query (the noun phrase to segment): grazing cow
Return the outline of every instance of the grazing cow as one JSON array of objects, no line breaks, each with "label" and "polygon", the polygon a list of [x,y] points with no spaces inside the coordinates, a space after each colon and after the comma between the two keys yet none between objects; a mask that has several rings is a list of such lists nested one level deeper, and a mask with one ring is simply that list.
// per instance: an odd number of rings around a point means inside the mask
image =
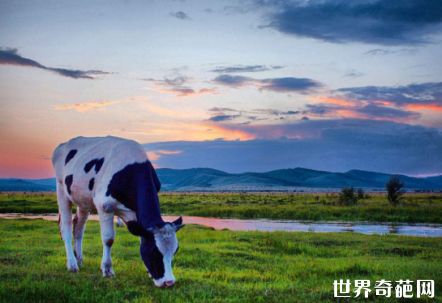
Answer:
[{"label": "grazing cow", "polygon": [[[56,175],[60,231],[65,244],[67,259],[67,267],[69,271],[77,272],[82,264],[82,241],[86,221],[91,210],[95,208],[99,216],[103,249],[101,268],[104,277],[115,276],[112,268],[111,249],[115,237],[114,226],[114,214],[122,219],[131,233],[141,237],[140,246],[141,257],[156,286],[161,287],[170,287],[176,282],[172,270],[172,259],[178,249],[178,242],[175,233],[183,226],[181,217],[173,222],[169,223],[164,222],[161,216],[158,195],[161,185],[156,173],[143,148],[137,142],[121,138],[108,136],[91,138],[81,137],[74,138],[65,143],[59,145],[54,151],[52,160]],[[77,211],[73,221],[71,209],[73,203],[77,206]],[[73,249],[72,245],[72,234],[75,242]]]}]

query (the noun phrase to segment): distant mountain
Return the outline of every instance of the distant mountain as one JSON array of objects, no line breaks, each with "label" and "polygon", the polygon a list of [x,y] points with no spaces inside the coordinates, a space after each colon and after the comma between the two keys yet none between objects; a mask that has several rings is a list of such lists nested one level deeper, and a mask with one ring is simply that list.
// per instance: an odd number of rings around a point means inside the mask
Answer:
[{"label": "distant mountain", "polygon": [[[165,190],[252,190],[302,190],[306,191],[313,190],[334,190],[350,186],[372,190],[384,190],[385,184],[391,176],[390,174],[358,170],[353,170],[343,173],[320,171],[302,168],[284,169],[261,173],[248,173],[231,174],[213,169],[199,168],[197,169],[158,169],[157,171]],[[423,178],[410,177],[403,175],[398,176],[405,184],[406,190],[442,190],[442,176]]]},{"label": "distant mountain", "polygon": [[[162,190],[181,191],[200,191],[271,190],[302,190],[306,191],[327,190],[335,190],[346,187],[364,188],[368,190],[383,190],[387,181],[392,176],[389,174],[358,170],[353,170],[343,173],[320,171],[302,168],[284,169],[261,173],[255,173],[251,172],[235,174],[227,173],[219,170],[207,168],[177,169],[159,168],[157,172],[162,184]],[[55,191],[55,179],[0,179],[0,191]],[[421,178],[399,175],[400,179],[404,182],[406,190],[442,190],[442,175],[433,177]]]},{"label": "distant mountain", "polygon": [[0,179],[0,191],[34,191],[32,192],[39,191],[55,191],[55,178],[43,179],[20,179],[10,178],[8,179]]}]

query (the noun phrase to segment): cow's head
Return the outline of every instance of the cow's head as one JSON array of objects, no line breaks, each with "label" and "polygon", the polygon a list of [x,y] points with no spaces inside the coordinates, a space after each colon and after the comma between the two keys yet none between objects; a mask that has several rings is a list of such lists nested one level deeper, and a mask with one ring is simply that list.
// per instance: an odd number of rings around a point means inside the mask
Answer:
[{"label": "cow's head", "polygon": [[178,250],[178,241],[176,236],[176,232],[183,227],[182,219],[181,217],[170,223],[166,223],[161,227],[151,228],[148,234],[141,237],[140,254],[147,269],[154,282],[155,286],[160,287],[168,287],[173,286],[175,282],[175,278],[172,271],[172,261],[174,256]]}]

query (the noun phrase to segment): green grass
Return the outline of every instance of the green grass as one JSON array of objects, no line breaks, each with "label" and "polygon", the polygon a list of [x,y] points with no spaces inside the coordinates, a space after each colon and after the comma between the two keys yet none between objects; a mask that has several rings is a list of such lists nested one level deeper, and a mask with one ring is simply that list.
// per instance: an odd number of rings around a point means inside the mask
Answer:
[{"label": "green grass", "polygon": [[[118,229],[113,251],[114,270],[117,276],[112,279],[102,278],[100,270],[101,242],[99,238],[99,226],[97,222],[88,222],[84,245],[84,265],[78,274],[68,273],[65,267],[65,254],[56,223],[39,220],[10,220],[0,219],[0,302],[176,302],[334,302],[332,284],[334,279],[368,279],[373,282],[383,278],[388,280],[411,279],[435,279],[437,302],[442,300],[440,289],[442,280],[442,241],[437,239],[396,236],[371,236],[347,233],[341,234],[239,232],[221,231],[195,226],[187,226],[179,233],[180,249],[175,259],[174,272],[177,279],[177,285],[170,289],[156,289],[148,277],[138,254],[138,239],[123,229]],[[383,298],[370,297],[370,301],[386,302]]]},{"label": "green grass", "polygon": [[[372,194],[367,198],[358,201],[356,206],[342,206],[337,204],[338,194],[320,194],[280,193],[162,193],[160,197],[162,210],[164,214],[206,216],[213,217],[290,219],[301,220],[327,220],[389,222],[432,223],[442,223],[442,194],[406,194],[403,203],[396,207],[389,205],[384,194]],[[56,197],[54,193],[1,193],[0,198],[0,213],[11,212],[34,213],[57,212]]]}]

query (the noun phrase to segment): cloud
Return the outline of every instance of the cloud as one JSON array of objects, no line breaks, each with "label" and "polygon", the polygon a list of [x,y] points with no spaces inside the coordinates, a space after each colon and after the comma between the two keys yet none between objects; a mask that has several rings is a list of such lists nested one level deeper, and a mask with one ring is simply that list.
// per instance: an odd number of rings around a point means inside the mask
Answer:
[{"label": "cloud", "polygon": [[149,160],[154,161],[158,161],[161,157],[165,155],[169,156],[174,155],[178,155],[183,151],[177,150],[159,150],[155,151],[147,151],[146,153],[148,157]]},{"label": "cloud", "polygon": [[184,85],[190,81],[191,80],[189,77],[179,74],[178,75],[171,77],[164,77],[163,79],[147,78],[143,78],[139,80],[141,80],[154,83],[158,85],[164,86],[168,86],[179,87]]},{"label": "cloud", "polygon": [[314,89],[321,87],[322,85],[318,82],[314,80],[305,78],[284,77],[286,78],[278,78],[266,79],[260,80],[261,85],[260,89],[265,90],[269,90],[277,92],[308,92]]},{"label": "cloud", "polygon": [[209,118],[209,120],[216,122],[220,122],[230,120],[232,120],[238,117],[240,117],[240,115],[215,115]]},{"label": "cloud", "polygon": [[[221,107],[209,108],[210,121],[225,124],[233,123],[248,124],[256,124],[256,122],[281,120],[285,122],[311,118],[324,118],[331,119],[342,118],[379,120],[403,123],[414,123],[422,117],[421,111],[432,111],[442,112],[442,83],[423,83],[401,86],[382,87],[378,86],[356,87],[343,88],[331,91],[329,96],[314,97],[313,102],[295,110],[284,111],[272,109],[259,109],[245,110]],[[231,86],[236,87],[250,82],[262,89],[270,89],[276,91],[286,91],[300,90],[309,85],[310,81],[285,81],[285,77],[277,79],[284,79],[280,81],[257,80],[240,76],[231,76],[222,79]]]},{"label": "cloud", "polygon": [[175,18],[182,20],[188,20],[192,19],[184,12],[182,11],[178,11],[176,12],[171,12],[170,15]]},{"label": "cloud", "polygon": [[306,104],[307,110],[302,113],[317,117],[339,118],[357,118],[364,119],[383,120],[401,122],[408,122],[419,118],[420,114],[413,111],[409,111],[391,107],[382,106],[371,104],[366,105],[348,106],[340,105],[319,103],[321,104]]},{"label": "cloud", "polygon": [[237,111],[236,109],[224,107],[213,107],[208,110],[210,112],[220,112],[233,111]]},{"label": "cloud", "polygon": [[[181,76],[183,75],[172,78],[164,78],[164,80],[162,80],[163,83],[171,86],[180,86],[187,82],[189,79],[189,78],[185,76]],[[160,79],[159,81],[161,81]]]},{"label": "cloud", "polygon": [[352,100],[367,101],[388,101],[398,106],[410,104],[433,104],[442,105],[442,82],[429,82],[427,83],[413,84],[402,86],[370,86],[356,87],[342,88],[335,91],[335,94],[339,95],[344,98]]},{"label": "cloud", "polygon": [[255,72],[259,72],[273,70],[279,69],[283,68],[283,66],[279,66],[253,65],[233,65],[235,66],[231,66],[217,67],[209,71],[212,71],[210,72],[223,73],[236,73]]},{"label": "cloud", "polygon": [[306,78],[285,77],[279,78],[256,79],[249,77],[235,75],[223,74],[216,77],[213,81],[219,84],[236,88],[248,85],[253,85],[262,90],[268,90],[278,92],[295,92],[306,93],[311,91],[322,86],[320,83],[314,80]]},{"label": "cloud", "polygon": [[335,43],[358,42],[385,45],[405,45],[419,44],[431,42],[431,35],[439,33],[442,28],[442,2],[438,0],[430,0],[426,1],[416,0],[398,1],[384,0],[346,1],[325,0],[321,1],[261,1],[262,6],[270,10],[266,16],[269,20],[268,26],[286,34],[317,39]]},{"label": "cloud", "polygon": [[218,94],[218,90],[215,88],[201,88],[203,89],[199,89],[198,92],[199,95],[204,94]]},{"label": "cloud", "polygon": [[346,107],[341,106],[337,105],[322,104],[307,104],[306,107],[308,108],[307,113],[315,115],[322,116],[329,114],[329,113],[336,114],[337,111]]},{"label": "cloud", "polygon": [[290,110],[284,111],[273,109],[257,109],[245,110],[222,107],[214,107],[207,110],[211,116],[208,120],[214,122],[218,123],[222,123],[231,121],[235,120],[236,123],[248,124],[252,122],[261,121],[267,121],[284,120],[296,116],[302,112],[298,111]]},{"label": "cloud", "polygon": [[279,125],[250,125],[238,124],[225,126],[231,130],[240,130],[254,135],[257,139],[244,141],[227,141],[223,140],[205,141],[184,141],[153,143],[143,145],[148,150],[181,150],[180,154],[168,156],[164,154],[156,163],[161,167],[181,168],[200,167],[210,167],[231,172],[258,171],[266,171],[283,168],[303,167],[321,170],[336,171],[346,171],[352,169],[360,169],[393,173],[416,174],[440,174],[442,170],[442,163],[439,158],[442,153],[442,134],[438,130],[421,126],[414,126],[392,122],[351,119],[337,120],[304,120],[289,124]]},{"label": "cloud", "polygon": [[408,104],[404,107],[410,110],[419,111],[423,111],[442,112],[442,105],[434,104]]},{"label": "cloud", "polygon": [[208,94],[216,94],[218,93],[216,89],[212,88],[204,88],[196,90],[192,88],[188,87],[182,87],[178,86],[176,87],[171,87],[162,89],[161,92],[172,93],[179,97],[186,97],[196,95],[196,96]]},{"label": "cloud", "polygon": [[393,50],[391,49],[384,49],[376,48],[378,49],[373,49],[368,51],[364,53],[365,55],[376,56],[396,55],[401,55],[399,54],[405,55],[410,54],[414,54],[418,51],[415,49],[405,48]]},{"label": "cloud", "polygon": [[77,79],[96,79],[96,76],[109,74],[110,73],[98,70],[79,70],[60,68],[48,67],[43,65],[38,62],[28,58],[23,57],[19,55],[17,49],[5,48],[7,49],[0,49],[0,65],[7,65],[24,66],[38,68],[44,70],[50,71],[58,74],[62,76]]},{"label": "cloud", "polygon": [[96,110],[103,109],[109,106],[121,102],[115,101],[103,101],[99,102],[87,102],[83,103],[67,104],[56,105],[55,108],[57,110],[72,110],[83,113],[84,112],[92,111]]},{"label": "cloud", "polygon": [[360,113],[372,118],[389,118],[393,119],[397,118],[402,119],[402,118],[411,119],[417,119],[421,115],[415,112],[398,109],[389,107],[379,106],[370,104],[356,110]]},{"label": "cloud", "polygon": [[287,110],[289,111],[284,111],[273,109],[255,109],[247,112],[254,114],[256,114],[277,115],[275,116],[286,115],[295,115],[300,113],[299,111]]},{"label": "cloud", "polygon": [[360,77],[364,75],[365,74],[361,72],[353,69],[350,70],[344,74],[344,77],[355,78],[356,78]]},{"label": "cloud", "polygon": [[168,78],[169,77],[159,80],[160,79],[149,78],[141,79],[141,80],[155,83],[156,85],[160,87],[159,91],[161,92],[170,93],[174,94],[179,97],[186,97],[194,95],[217,94],[217,90],[214,88],[206,88],[196,89],[192,88],[187,85],[191,78],[181,75],[176,76]]},{"label": "cloud", "polygon": [[239,87],[249,83],[253,83],[254,79],[248,77],[225,74],[221,75],[217,76],[213,81],[219,84],[220,84],[233,87]]},{"label": "cloud", "polygon": [[191,88],[187,87],[174,87],[163,90],[164,91],[174,93],[178,96],[183,97],[192,95],[196,94],[195,90]]},{"label": "cloud", "polygon": [[411,122],[417,120],[422,116],[420,111],[431,111],[442,112],[442,82],[440,83],[427,83],[413,84],[401,86],[373,86],[341,88],[330,92],[330,96],[315,98],[318,102],[307,104],[304,113],[314,117],[339,118],[353,118],[394,121],[399,122]]},{"label": "cloud", "polygon": [[[283,111],[272,109],[258,109],[246,110],[218,107],[208,109],[211,116],[210,121],[226,124],[230,122],[248,124],[259,121],[286,120],[293,121],[305,118],[325,118],[329,119],[342,118],[381,120],[402,123],[414,123],[422,117],[422,111],[442,112],[442,82],[440,83],[425,83],[386,87],[380,86],[353,87],[343,88],[331,91],[329,96],[314,97],[313,102],[295,110]],[[252,83],[260,88],[286,92],[296,90],[301,90],[311,84],[308,78],[305,83],[301,79],[285,81],[286,78],[276,78],[284,80],[278,81],[259,80],[238,76],[231,76],[225,83],[231,86],[236,87],[248,83]]]}]

